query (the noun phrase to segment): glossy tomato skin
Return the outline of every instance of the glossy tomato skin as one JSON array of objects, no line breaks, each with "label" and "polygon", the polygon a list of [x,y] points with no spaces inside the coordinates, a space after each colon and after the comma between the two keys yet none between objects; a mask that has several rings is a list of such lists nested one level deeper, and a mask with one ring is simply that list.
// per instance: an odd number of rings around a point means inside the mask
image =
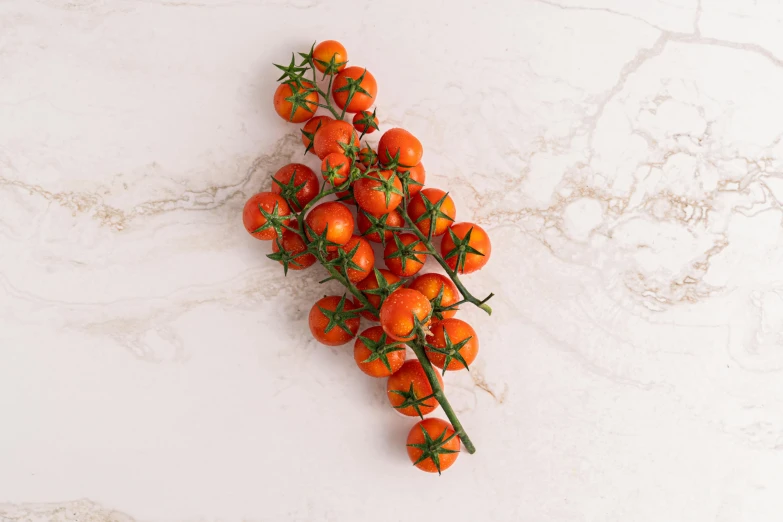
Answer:
[{"label": "glossy tomato skin", "polygon": [[[419,414],[413,406],[400,407],[405,401],[405,397],[397,392],[408,393],[412,383],[414,392],[417,398],[422,398],[432,394],[433,390],[421,365],[417,360],[407,360],[399,370],[389,377],[387,384],[387,396],[392,406],[400,413],[407,416],[418,416]],[[423,416],[435,410],[439,405],[436,399],[432,398],[419,405],[419,410]],[[442,378],[436,373],[439,384],[443,388]]]},{"label": "glossy tomato skin", "polygon": [[[376,359],[369,362],[365,362],[373,353],[365,344],[361,338],[364,337],[376,342],[379,342],[383,335],[383,329],[379,326],[373,326],[361,332],[355,341],[354,348],[354,359],[360,370],[369,376],[379,378],[388,377],[398,371],[404,363],[406,354],[404,345],[398,344],[399,350],[389,352],[386,356],[390,368],[386,367],[381,359]],[[391,340],[387,339],[387,343],[391,344]]]},{"label": "glossy tomato skin", "polygon": [[[313,254],[307,253],[307,248],[302,238],[297,234],[289,230],[284,230],[282,236],[279,241],[284,251],[294,255],[299,254],[293,259],[298,265],[290,263],[287,267],[292,270],[302,270],[311,266],[317,261]],[[277,240],[272,242],[272,249],[276,254],[280,249]],[[282,261],[279,261],[282,265]]]},{"label": "glossy tomato skin", "polygon": [[[310,211],[305,219],[306,224],[317,234],[321,234],[327,229],[327,240],[331,241],[340,245],[346,244],[351,238],[354,228],[354,220],[350,211],[344,204],[337,202],[325,202],[317,205]],[[337,247],[331,246],[327,250],[336,250]],[[312,239],[308,230],[308,238]]]},{"label": "glossy tomato skin", "polygon": [[380,310],[380,323],[386,333],[393,339],[401,341],[410,341],[416,336],[414,315],[426,327],[429,322],[429,317],[432,309],[429,300],[422,294],[415,290],[407,288],[399,288],[390,295],[383,303]]},{"label": "glossy tomato skin", "polygon": [[[399,249],[395,241],[389,240],[386,244],[384,251],[384,260],[387,267],[391,272],[401,277],[407,277],[412,276],[419,272],[423,267],[426,260],[426,247],[420,242],[413,247],[416,252],[415,257],[406,259],[404,268],[402,258],[398,257],[392,257]],[[401,233],[397,235],[402,244],[406,246],[418,241],[418,237],[410,233]]]},{"label": "glossy tomato skin", "polygon": [[[271,240],[278,236],[274,228],[268,228],[258,232],[253,232],[267,223],[267,220],[259,210],[259,205],[266,212],[271,215],[273,211],[276,203],[278,207],[277,216],[285,216],[290,214],[290,209],[285,199],[279,195],[272,192],[261,192],[251,197],[246,203],[243,210],[243,223],[247,231],[257,239],[266,240]],[[287,223],[291,223],[293,221],[288,219]]]},{"label": "glossy tomato skin", "polygon": [[421,191],[426,179],[426,173],[423,164],[420,162],[413,167],[407,170],[407,174],[410,180],[417,182],[418,184],[408,182],[408,189],[410,196],[412,196]]},{"label": "glossy tomato skin", "polygon": [[[367,212],[375,216],[379,216],[390,212],[397,208],[402,202],[402,186],[400,180],[393,171],[386,170],[369,174],[370,178],[360,178],[354,182],[354,196],[358,206]],[[392,179],[393,188],[397,190],[390,192],[388,200],[384,191],[376,189],[382,188],[381,177],[386,180]]]},{"label": "glossy tomato skin", "polygon": [[313,117],[316,110],[319,99],[318,93],[314,91],[306,95],[305,103],[310,110],[309,111],[300,105],[292,115],[291,112],[293,106],[292,102],[285,100],[304,89],[312,88],[313,84],[305,81],[302,88],[292,83],[290,84],[286,83],[279,85],[275,92],[273,101],[275,109],[279,116],[285,120],[294,123],[300,123],[308,120]]},{"label": "glossy tomato skin", "polygon": [[340,42],[333,40],[327,40],[319,43],[313,48],[313,61],[316,69],[322,73],[326,72],[326,66],[319,62],[329,63],[334,56],[335,64],[343,63],[338,67],[338,71],[342,71],[346,66],[344,62],[348,62],[348,55],[346,49]]},{"label": "glossy tomato skin", "polygon": [[412,197],[408,206],[408,214],[414,222],[419,230],[425,235],[429,234],[431,223],[431,219],[428,217],[417,222],[421,216],[425,214],[426,210],[424,199],[425,197],[431,205],[436,203],[445,197],[439,210],[452,219],[447,219],[439,216],[435,221],[434,236],[438,236],[444,234],[450,225],[453,223],[456,216],[456,208],[454,203],[450,196],[445,192],[436,188],[425,188]]},{"label": "glossy tomato skin", "polygon": [[[375,260],[373,249],[367,240],[359,236],[353,235],[346,244],[339,248],[346,252],[350,252],[353,248],[358,247],[351,260],[362,269],[349,268],[347,272],[347,278],[352,282],[356,283],[361,281],[367,277],[371,272],[373,268]],[[336,258],[336,252],[328,257],[332,258]],[[338,267],[338,271],[342,272],[342,269]]]},{"label": "glossy tomato skin", "polygon": [[302,142],[306,149],[309,147],[308,152],[315,154],[315,152],[312,147],[310,147],[312,141],[306,134],[312,135],[314,138],[314,134],[324,125],[329,122],[336,121],[332,117],[320,115],[322,116],[315,116],[306,122],[302,129]]},{"label": "glossy tomato skin", "polygon": [[[287,185],[290,181],[291,177],[294,176],[294,185],[298,186],[304,183],[304,186],[296,192],[296,198],[300,205],[298,205],[292,200],[289,205],[292,209],[298,212],[312,200],[320,192],[320,185],[317,175],[308,166],[298,163],[293,163],[280,168],[272,177],[282,184]],[[271,191],[276,194],[281,194],[282,189],[278,183],[272,182]]]},{"label": "glossy tomato skin", "polygon": [[[460,348],[458,353],[469,367],[477,356],[479,348],[479,339],[474,329],[466,322],[456,318],[447,318],[437,323],[431,329],[432,335],[427,336],[426,343],[436,348],[443,349],[447,347],[444,331],[447,333],[452,345],[456,345],[464,340],[469,339],[466,344]],[[427,349],[426,353],[429,360],[437,367],[443,369],[446,363],[446,354]],[[467,368],[457,359],[451,358],[445,369],[449,371],[463,370]]]},{"label": "glossy tomato skin", "polygon": [[[325,331],[329,323],[329,319],[324,315],[320,308],[330,311],[336,310],[341,299],[343,299],[339,296],[327,296],[317,301],[310,310],[309,317],[309,328],[314,338],[323,344],[331,346],[337,346],[345,344],[354,338],[359,329],[360,318],[357,312],[355,317],[345,319],[345,325],[351,333],[351,335],[339,326],[335,326],[328,332]],[[359,308],[353,301],[345,299],[344,310],[350,311]]]},{"label": "glossy tomato skin", "polygon": [[[407,287],[421,292],[431,303],[438,295],[442,287],[443,291],[441,298],[440,306],[444,308],[448,307],[456,303],[460,300],[460,294],[455,284],[447,277],[441,274],[435,273],[426,273],[415,278]],[[456,314],[457,309],[440,312],[444,319],[452,317]],[[433,314],[432,323],[434,324],[439,320]]]},{"label": "glossy tomato skin", "polygon": [[[363,211],[360,210],[357,214],[358,215],[357,224],[359,230],[368,241],[377,243],[381,243],[381,237],[378,231],[367,234],[365,234],[370,228],[372,224]],[[386,225],[390,227],[403,227],[405,223],[398,208],[387,214]],[[390,230],[384,230],[384,236],[387,241],[391,240],[393,232]]]},{"label": "glossy tomato skin", "polygon": [[387,165],[399,153],[398,162],[401,170],[415,166],[421,161],[423,154],[423,148],[421,143],[415,136],[405,129],[397,128],[392,128],[384,133],[381,138],[378,145],[378,154],[381,165]]},{"label": "glossy tomato skin", "polygon": [[330,122],[326,122],[316,133],[314,137],[313,149],[315,153],[320,159],[324,159],[329,153],[344,153],[344,149],[340,145],[341,143],[345,145],[352,144],[358,148],[360,144],[353,126],[348,122],[339,120],[335,120]]},{"label": "glossy tomato skin", "polygon": [[[468,274],[476,271],[485,266],[489,259],[491,254],[491,243],[488,235],[484,229],[477,225],[472,223],[464,222],[453,224],[450,228],[459,239],[464,239],[469,230],[473,229],[470,240],[470,246],[485,255],[484,256],[471,253],[466,254],[464,267],[459,267],[458,273]],[[454,256],[446,259],[446,255],[454,249],[455,245],[448,231],[444,236],[441,245],[441,253],[450,268],[456,270],[458,257]]]},{"label": "glossy tomato skin", "polygon": [[[365,293],[368,290],[374,290],[380,287],[374,274],[372,273],[357,284],[357,288],[362,291],[369,302],[377,309],[379,309],[381,305],[381,296],[374,294]],[[386,269],[378,269],[382,276],[389,285],[399,282],[400,278]],[[377,322],[379,321],[379,317],[366,310],[360,312],[362,316],[369,320]]]},{"label": "glossy tomato skin", "polygon": [[[370,111],[362,111],[355,114],[352,120],[353,125],[357,132],[366,134],[370,134],[375,132],[378,121],[377,117],[373,115]],[[371,125],[366,125],[359,120],[365,120],[373,122],[375,126]]]},{"label": "glossy tomato skin", "polygon": [[328,181],[327,173],[330,168],[335,169],[338,175],[334,178],[334,182],[333,186],[340,186],[348,180],[350,173],[351,161],[347,156],[341,153],[330,153],[322,160],[321,167],[321,172],[324,179]]},{"label": "glossy tomato skin", "polygon": [[[357,67],[355,66],[346,68],[339,73],[333,82],[332,93],[335,103],[340,109],[347,108],[345,112],[354,113],[369,109],[375,102],[377,94],[377,84],[373,75],[363,67]],[[360,87],[369,93],[369,95],[357,91],[346,108],[348,93],[347,91],[338,91],[348,84],[346,77],[358,80],[363,74],[365,74]]]},{"label": "glossy tomato skin", "polygon": [[[428,418],[420,421],[411,429],[407,438],[407,451],[411,462],[415,463],[416,467],[426,472],[433,473],[441,472],[452,466],[458,457],[461,446],[459,436],[452,436],[455,432],[453,426],[445,420],[437,418]],[[417,445],[424,444],[426,440],[422,429],[426,430],[431,440],[435,440],[445,433],[443,440],[450,439],[441,448],[455,452],[438,454],[438,465],[429,457],[417,463],[423,454],[422,449],[410,445]]]}]

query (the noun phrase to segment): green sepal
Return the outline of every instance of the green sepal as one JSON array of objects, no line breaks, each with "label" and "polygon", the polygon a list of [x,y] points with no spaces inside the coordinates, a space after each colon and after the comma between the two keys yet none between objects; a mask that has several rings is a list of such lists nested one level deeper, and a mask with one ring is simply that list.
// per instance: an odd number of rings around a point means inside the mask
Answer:
[{"label": "green sepal", "polygon": [[389,372],[389,373],[393,373],[388,358],[388,354],[398,351],[405,350],[404,345],[395,342],[387,343],[387,336],[384,331],[378,341],[374,341],[366,337],[360,336],[358,337],[362,342],[372,353],[368,358],[362,361],[362,363],[369,363],[374,361],[380,359]]},{"label": "green sepal", "polygon": [[358,314],[353,310],[345,310],[346,296],[344,293],[334,311],[328,310],[318,306],[321,312],[329,321],[327,325],[324,329],[324,333],[330,332],[334,327],[338,327],[348,334],[354,337],[355,333],[345,324],[347,320],[358,317]]},{"label": "green sepal", "polygon": [[438,455],[458,453],[458,450],[451,450],[444,447],[448,442],[456,436],[456,430],[450,436],[446,437],[446,427],[443,431],[436,439],[432,439],[428,431],[421,425],[419,425],[425,440],[423,444],[409,444],[406,446],[416,448],[422,451],[422,455],[417,460],[414,465],[418,464],[429,458],[435,465],[439,475],[441,474],[440,460]]},{"label": "green sepal", "polygon": [[458,273],[464,271],[464,267],[467,253],[483,256],[485,255],[469,245],[470,239],[473,229],[473,227],[470,228],[463,239],[459,239],[450,227],[448,231],[451,239],[454,244],[454,248],[444,255],[444,260],[447,260],[457,255],[457,260],[455,269]]},{"label": "green sepal", "polygon": [[456,360],[459,362],[469,371],[469,367],[467,363],[459,352],[472,338],[472,335],[455,344],[453,344],[445,327],[443,329],[444,339],[446,346],[441,349],[430,344],[425,344],[426,350],[438,353],[445,356],[443,371],[444,376],[446,372],[446,369],[452,360]]}]

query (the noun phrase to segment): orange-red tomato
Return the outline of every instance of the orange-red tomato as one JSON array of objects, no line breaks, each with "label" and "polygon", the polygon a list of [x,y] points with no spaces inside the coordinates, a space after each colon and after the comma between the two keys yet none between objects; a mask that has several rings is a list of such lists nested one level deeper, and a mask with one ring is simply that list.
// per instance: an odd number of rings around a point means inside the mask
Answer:
[{"label": "orange-red tomato", "polygon": [[[301,87],[292,82],[279,85],[275,92],[273,101],[275,110],[281,118],[294,123],[300,123],[312,118],[316,110],[319,99],[318,93],[314,91],[307,93],[305,91],[314,87],[312,83],[304,81]],[[294,104],[289,99],[298,95],[301,97],[301,104],[294,109]]]},{"label": "orange-red tomato", "polygon": [[399,343],[395,343],[390,339],[386,338],[382,344],[385,334],[380,326],[373,326],[363,331],[357,338],[354,345],[354,360],[361,371],[373,377],[387,377],[398,371],[402,366],[405,360],[405,346]]},{"label": "orange-red tomato", "polygon": [[[345,154],[334,152],[323,158],[321,165],[321,171],[322,175],[325,180],[333,182],[333,186],[339,186],[348,180],[350,173],[351,161]],[[332,171],[334,175],[333,179],[329,180],[329,172]]]},{"label": "orange-red tomato", "polygon": [[[273,241],[272,246],[273,252],[277,253],[281,249],[278,245],[278,241],[284,251],[296,256],[293,258],[294,263],[289,263],[288,268],[294,270],[302,270],[311,266],[317,261],[313,254],[307,253],[307,248],[301,236],[289,230],[284,230],[281,239]],[[278,261],[282,264],[284,262]]]},{"label": "orange-red tomato", "polygon": [[415,166],[420,162],[423,155],[423,150],[422,145],[416,137],[406,130],[399,128],[392,128],[384,133],[381,138],[378,145],[378,152],[379,160],[382,165],[388,165],[399,153],[398,163],[401,170]]},{"label": "orange-red tomato", "polygon": [[[363,280],[371,273],[375,260],[373,249],[367,240],[359,236],[353,235],[347,243],[339,248],[349,254],[358,244],[358,247],[351,259],[361,269],[351,268],[349,267],[347,271],[347,277],[350,281],[355,283]],[[336,251],[328,257],[333,258],[338,256]],[[338,271],[342,272],[342,268],[338,267]]]},{"label": "orange-red tomato", "polygon": [[[369,302],[374,308],[379,309],[382,302],[382,296],[372,293],[367,293],[367,290],[376,290],[380,286],[374,274],[373,272],[357,284],[357,288],[362,291]],[[388,285],[392,285],[400,281],[400,278],[386,269],[378,269],[379,272],[385,280]],[[362,316],[372,321],[379,321],[379,317],[365,310],[360,312]]]},{"label": "orange-red tomato", "polygon": [[345,48],[340,42],[332,40],[327,40],[317,44],[313,50],[313,59],[316,69],[322,73],[326,72],[326,69],[333,57],[338,71],[342,71],[345,67],[345,63],[349,59]]},{"label": "orange-red tomato", "polygon": [[[335,103],[340,109],[346,108],[346,112],[354,113],[366,110],[374,103],[377,95],[377,84],[373,75],[363,67],[357,67],[355,66],[346,68],[339,73],[333,82],[332,93]],[[348,79],[357,80],[364,76],[359,86],[369,94],[356,91],[348,104],[348,98],[349,92],[343,89],[348,87]]]},{"label": "orange-red tomato", "polygon": [[[441,245],[441,253],[450,268],[460,273],[468,274],[476,271],[482,268],[489,260],[491,253],[491,244],[488,234],[478,225],[471,223],[464,222],[451,225],[450,230],[459,240],[463,240],[470,230],[472,230],[467,246],[481,253],[479,254],[473,253],[466,250],[463,256],[459,255],[459,249],[455,250],[455,243],[449,231],[444,236]],[[457,268],[457,263],[462,256],[465,261]],[[452,256],[447,258],[449,254],[453,254]]]},{"label": "orange-red tomato", "polygon": [[377,153],[370,147],[368,146],[361,149],[359,153],[359,159],[362,165],[369,167],[377,164]]},{"label": "orange-red tomato", "polygon": [[321,160],[331,153],[344,153],[344,149],[340,144],[346,145],[351,144],[358,148],[360,144],[353,126],[349,122],[338,120],[324,123],[320,129],[316,132],[314,137],[313,150]]},{"label": "orange-red tomato", "polygon": [[[436,418],[429,418],[419,421],[411,430],[407,438],[407,449],[410,460],[414,463],[417,468],[430,473],[441,472],[452,466],[458,457],[461,446],[459,437],[454,435],[455,431],[452,425],[442,419]],[[422,446],[428,447],[427,438],[422,430],[426,431],[429,438],[436,447],[428,449],[437,455],[437,463],[433,460],[432,455],[427,455],[424,459],[420,460],[425,454]],[[441,444],[435,441],[444,442]]]},{"label": "orange-red tomato", "polygon": [[[343,297],[337,296],[327,296],[316,302],[311,309],[309,315],[309,328],[314,338],[325,345],[337,346],[347,343],[355,337],[360,325],[360,317],[355,310],[359,307],[351,300],[345,299],[341,311],[337,311]],[[327,314],[333,316],[328,318]]]},{"label": "orange-red tomato", "polygon": [[[337,202],[325,202],[317,205],[310,211],[304,221],[316,234],[320,235],[327,229],[326,239],[339,245],[344,245],[350,240],[354,229],[354,222],[353,217],[350,211],[344,204]],[[327,250],[336,250],[336,246],[328,246]],[[309,231],[307,230],[308,238],[314,240]]]},{"label": "orange-red tomato", "polygon": [[428,216],[418,221],[427,211],[427,206],[424,200],[425,198],[432,205],[436,204],[444,197],[439,210],[451,219],[443,217],[436,217],[433,235],[438,236],[444,234],[449,226],[453,223],[456,216],[456,210],[454,202],[446,192],[436,188],[425,188],[411,198],[408,208],[408,214],[414,222],[419,230],[425,235],[429,234],[431,224],[431,220]]},{"label": "orange-red tomato", "polygon": [[[316,174],[308,166],[298,163],[293,163],[285,166],[278,170],[272,177],[280,183],[273,182],[271,189],[273,193],[282,195],[291,208],[298,212],[313,199],[320,192],[320,185]],[[291,191],[285,186],[289,185],[292,176],[294,176],[293,182],[294,188],[303,185],[298,191]]]},{"label": "orange-red tomato", "polygon": [[[408,187],[409,194],[412,196],[421,191],[425,182],[426,176],[425,170],[422,163],[420,162],[406,171],[409,180]],[[417,183],[412,183],[411,181],[415,182]]]},{"label": "orange-red tomato", "polygon": [[[479,348],[479,341],[475,330],[466,322],[456,318],[448,318],[438,322],[431,329],[432,335],[428,336],[426,341],[428,345],[426,354],[431,363],[439,368],[451,371],[466,369],[476,358]],[[464,345],[458,346],[462,341],[466,341]],[[459,356],[463,359],[465,364],[459,360]],[[448,343],[446,339],[446,333],[448,337]]]},{"label": "orange-red tomato", "polygon": [[[402,186],[399,179],[394,172],[386,170],[369,174],[370,178],[360,178],[354,182],[354,195],[357,205],[369,213],[378,216],[389,213],[400,205],[402,201]],[[392,182],[387,194],[381,179],[387,180],[391,180]]]},{"label": "orange-red tomato", "polygon": [[[261,208],[268,214],[272,214],[277,203],[277,216],[286,216],[290,214],[290,209],[286,201],[279,195],[272,192],[261,192],[251,197],[246,203],[243,210],[243,223],[247,231],[252,235],[258,239],[265,240],[271,240],[277,237],[277,232],[274,228],[270,226],[259,231],[258,229],[267,224],[267,220],[260,211]],[[284,224],[290,224],[293,220],[287,220]]]},{"label": "orange-red tomato", "polygon": [[[378,118],[368,111],[362,111],[355,114],[352,121],[353,125],[357,132],[367,134],[374,133],[378,124]],[[363,122],[371,122],[375,125],[366,124]]]},{"label": "orange-red tomato", "polygon": [[302,129],[302,142],[308,151],[314,154],[314,150],[310,146],[315,133],[323,126],[327,123],[335,120],[331,117],[321,115],[323,116],[315,116],[306,122]]},{"label": "orange-red tomato", "polygon": [[[416,404],[417,400],[432,395],[433,389],[421,365],[417,360],[407,360],[399,370],[389,377],[387,384],[387,396],[392,406],[405,416],[416,416],[428,414],[438,407],[438,402],[433,397]],[[436,373],[441,389],[443,385],[442,377]],[[411,385],[413,385],[413,397],[410,396]]]},{"label": "orange-red tomato", "polygon": [[[357,224],[359,230],[366,239],[371,242],[382,243],[379,231],[365,233],[372,227],[372,223],[365,212],[360,210],[357,214],[358,215]],[[386,215],[385,225],[388,227],[403,227],[405,223],[398,209],[396,209]],[[390,240],[393,233],[391,230],[385,230],[384,234],[386,241]],[[383,218],[383,215],[382,215],[375,219]]]},{"label": "orange-red tomato", "polygon": [[[446,276],[436,273],[426,273],[415,278],[407,287],[421,292],[432,303],[440,308],[447,308],[458,302],[460,298],[459,292],[455,284]],[[438,312],[433,305],[433,312],[432,323],[435,324],[438,320],[453,317],[456,313],[457,309],[446,310]],[[441,291],[442,288],[442,295],[439,303],[434,302]]]},{"label": "orange-red tomato", "polygon": [[386,333],[394,339],[402,341],[412,340],[416,336],[414,316],[423,325],[428,324],[431,311],[431,304],[425,296],[416,290],[405,288],[400,288],[392,293],[383,303],[380,310],[380,323]]},{"label": "orange-red tomato", "polygon": [[416,243],[413,247],[412,257],[399,257],[397,254],[400,250],[395,241],[387,241],[384,251],[384,260],[387,267],[393,273],[401,277],[406,277],[411,276],[417,273],[423,268],[426,257],[426,248],[422,242],[415,243],[419,240],[414,234],[408,233],[401,233],[398,236],[402,245],[407,246]]}]

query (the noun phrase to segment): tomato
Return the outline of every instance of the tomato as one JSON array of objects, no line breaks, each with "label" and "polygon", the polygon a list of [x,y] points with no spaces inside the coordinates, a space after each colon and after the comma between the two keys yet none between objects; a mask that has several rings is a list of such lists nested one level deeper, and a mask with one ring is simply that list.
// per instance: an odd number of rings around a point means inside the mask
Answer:
[{"label": "tomato", "polygon": [[475,330],[466,322],[456,318],[447,318],[437,323],[431,329],[432,335],[427,336],[426,340],[427,344],[426,353],[429,360],[439,368],[451,371],[466,369],[476,358],[479,348],[479,341]]},{"label": "tomato", "polygon": [[[453,201],[447,193],[437,188],[425,188],[411,198],[408,208],[408,214],[421,232],[425,235],[429,235],[431,224],[431,212],[436,212],[436,217],[433,232],[434,237],[444,234],[450,225],[453,223],[456,216],[456,209]],[[440,203],[440,208],[435,206]]]},{"label": "tomato", "polygon": [[355,114],[352,121],[353,125],[357,132],[366,134],[370,134],[377,130],[378,130],[378,120],[374,112],[372,114],[368,111],[362,111]]},{"label": "tomato", "polygon": [[426,273],[415,278],[407,287],[419,291],[431,302],[433,309],[432,323],[434,324],[439,320],[452,317],[456,314],[457,309],[441,310],[452,306],[460,300],[460,294],[455,284],[446,276],[436,273]]},{"label": "tomato", "polygon": [[[362,235],[369,241],[378,243],[382,243],[379,226],[384,225],[387,227],[403,227],[405,223],[398,209],[396,209],[386,214],[376,217],[361,210],[358,213],[357,225]],[[384,234],[385,240],[389,240],[394,232],[384,229]]]},{"label": "tomato", "polygon": [[[351,262],[360,268],[349,267],[347,271],[347,277],[350,281],[355,283],[363,280],[369,275],[373,268],[375,260],[373,249],[367,240],[359,236],[353,235],[347,243],[329,256],[332,259],[337,258],[339,250],[349,254],[356,247],[356,251],[351,258]],[[342,274],[342,267],[338,265],[338,269]]]},{"label": "tomato", "polygon": [[[454,224],[449,228],[449,232],[444,236],[441,245],[441,253],[450,268],[460,273],[472,273],[482,268],[489,260],[491,253],[491,245],[489,237],[483,228],[475,224],[465,222]],[[465,239],[470,232],[470,238]]]},{"label": "tomato", "polygon": [[412,167],[418,164],[421,160],[423,153],[423,149],[419,140],[408,131],[400,128],[394,128],[385,132],[380,139],[378,146],[378,154],[381,165],[389,165],[397,156],[397,163],[399,167],[403,169]]},{"label": "tomato", "polygon": [[[332,90],[332,94],[336,105],[341,109],[345,108],[348,113],[354,113],[366,110],[374,103],[377,93],[377,84],[373,75],[363,67],[355,67],[347,67],[338,74],[333,83]],[[356,90],[347,106],[350,89],[352,85],[366,92]],[[358,80],[362,78],[360,84]]]},{"label": "tomato", "polygon": [[335,120],[336,121],[327,122],[315,133],[313,145],[313,149],[319,158],[324,159],[329,153],[345,153],[344,148],[340,145],[353,145],[358,150],[360,144],[357,136],[351,124],[345,121]]},{"label": "tomato", "polygon": [[[333,74],[338,71],[343,71],[348,60],[347,52],[345,48],[340,42],[332,40],[327,40],[317,44],[313,50],[313,61],[317,70],[323,73],[329,68],[329,74]],[[330,67],[330,63],[334,58],[334,67]]]},{"label": "tomato", "polygon": [[293,163],[285,166],[278,170],[273,176],[273,180],[271,191],[276,194],[280,194],[289,204],[292,209],[298,212],[312,200],[320,192],[320,185],[316,174],[308,166],[298,163]]},{"label": "tomato", "polygon": [[354,310],[360,307],[343,296],[327,296],[316,302],[311,309],[309,315],[309,328],[314,338],[325,345],[338,346],[347,343],[355,337],[360,325],[360,317]]},{"label": "tomato", "polygon": [[[378,269],[381,278],[380,283],[377,274],[371,274],[362,280],[357,284],[357,288],[361,290],[371,305],[379,310],[383,301],[386,297],[400,286],[400,278],[389,271],[385,269]],[[379,321],[379,317],[365,310],[360,312],[362,316],[372,321]]]},{"label": "tomato", "polygon": [[276,254],[280,251],[281,247],[284,252],[292,256],[292,260],[285,262],[281,259],[277,260],[287,269],[298,270],[302,270],[311,266],[317,261],[313,254],[307,253],[307,248],[301,236],[289,230],[284,230],[281,238],[272,242],[272,251]]},{"label": "tomato", "polygon": [[350,174],[351,160],[345,154],[334,152],[323,158],[321,165],[321,171],[323,178],[334,186],[340,186],[348,180]]},{"label": "tomato", "polygon": [[[285,200],[279,195],[272,192],[261,192],[251,197],[246,203],[243,210],[243,223],[247,231],[252,235],[258,239],[265,240],[271,240],[278,236],[278,230],[282,231],[281,226],[284,224],[289,224],[294,220],[290,219],[276,222],[268,222],[267,218],[263,215],[262,210],[269,215],[277,217],[290,215],[290,209]],[[275,205],[277,205],[277,210],[274,214]]]},{"label": "tomato", "polygon": [[424,327],[429,323],[429,317],[432,309],[429,300],[422,294],[415,290],[407,288],[398,288],[382,303],[380,311],[380,323],[386,333],[395,340],[408,341],[416,338],[415,323],[415,316]]},{"label": "tomato", "polygon": [[280,84],[275,92],[273,101],[275,110],[281,117],[287,121],[295,123],[301,123],[313,117],[319,101],[319,97],[317,91],[308,91],[315,86],[308,81],[303,81],[301,87],[293,82]]},{"label": "tomato", "polygon": [[459,455],[461,443],[452,425],[443,419],[435,418],[428,418],[420,421],[412,428],[407,437],[407,449],[409,458],[417,468],[430,473],[440,473],[453,465]]},{"label": "tomato", "polygon": [[406,354],[404,344],[395,343],[387,337],[380,326],[373,326],[363,331],[356,340],[354,346],[354,360],[361,371],[373,377],[387,377],[398,371],[404,363]]},{"label": "tomato", "polygon": [[374,172],[367,178],[361,178],[354,182],[354,196],[358,206],[373,215],[379,216],[390,212],[399,206],[402,201],[402,186],[399,179],[394,172],[386,170],[387,171]]},{"label": "tomato", "polygon": [[368,146],[361,149],[358,156],[361,163],[363,165],[366,167],[370,167],[377,164],[377,153],[370,147]]},{"label": "tomato", "polygon": [[310,152],[315,153],[313,149],[313,141],[315,133],[323,126],[327,123],[336,120],[328,116],[315,116],[306,122],[301,131],[303,144],[306,148],[306,152]]},{"label": "tomato", "polygon": [[426,258],[426,247],[414,234],[408,233],[402,233],[397,235],[393,241],[388,241],[384,250],[384,260],[387,268],[395,274],[402,277],[406,277],[411,276],[417,273],[423,268]]},{"label": "tomato", "polygon": [[407,177],[408,190],[410,197],[422,190],[426,177],[424,168],[421,162],[419,162],[413,167],[399,174],[402,182],[402,177]]},{"label": "tomato", "polygon": [[[399,412],[407,416],[423,416],[435,410],[439,404],[435,398],[422,399],[432,394],[433,390],[421,365],[417,360],[407,360],[399,370],[389,377],[387,384],[387,396],[392,406]],[[442,377],[436,373],[441,389],[443,385]]]},{"label": "tomato", "polygon": [[[352,238],[354,227],[354,222],[353,217],[350,211],[344,204],[337,202],[325,202],[317,205],[310,211],[305,219],[305,223],[318,235],[322,235],[326,229],[326,240],[341,245],[345,244]],[[328,246],[326,250],[331,251],[338,249],[335,246]],[[315,238],[307,231],[308,237],[311,241]]]}]

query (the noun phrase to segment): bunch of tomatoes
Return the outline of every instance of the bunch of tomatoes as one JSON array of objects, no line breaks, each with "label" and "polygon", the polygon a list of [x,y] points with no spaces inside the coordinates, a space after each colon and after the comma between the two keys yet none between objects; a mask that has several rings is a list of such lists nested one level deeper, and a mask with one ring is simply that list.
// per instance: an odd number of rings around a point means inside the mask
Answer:
[{"label": "bunch of tomatoes", "polygon": [[[252,195],[243,208],[243,224],[254,238],[271,241],[272,253],[267,256],[283,265],[283,270],[303,270],[319,262],[330,275],[324,280],[339,280],[349,293],[322,297],[311,307],[308,324],[315,340],[334,347],[353,341],[353,357],[359,369],[369,376],[387,379],[388,402],[402,415],[421,418],[407,436],[407,450],[412,463],[424,471],[439,473],[453,464],[463,443],[469,452],[476,451],[444,395],[442,378],[433,366],[445,371],[467,370],[478,354],[479,338],[469,323],[455,317],[460,305],[469,302],[491,312],[485,301],[473,297],[463,286],[458,276],[479,270],[488,262],[492,248],[487,233],[475,223],[456,223],[456,206],[446,191],[425,186],[422,143],[409,131],[395,127],[384,132],[375,147],[362,139],[380,130],[374,106],[378,90],[374,76],[365,67],[347,66],[347,51],[338,41],[323,41],[287,65],[275,65],[282,73],[274,98],[274,109],[286,121],[300,124],[304,153],[319,157],[318,173],[305,163],[291,163],[273,173],[271,190]],[[435,259],[446,274],[421,272],[428,256]],[[440,403],[450,421],[423,417],[437,408]],[[360,331],[361,318],[374,324]],[[405,360],[408,347],[417,358]],[[382,256],[384,268],[376,267]],[[318,85],[328,82],[326,91]],[[315,114],[322,108],[329,114]]]}]

